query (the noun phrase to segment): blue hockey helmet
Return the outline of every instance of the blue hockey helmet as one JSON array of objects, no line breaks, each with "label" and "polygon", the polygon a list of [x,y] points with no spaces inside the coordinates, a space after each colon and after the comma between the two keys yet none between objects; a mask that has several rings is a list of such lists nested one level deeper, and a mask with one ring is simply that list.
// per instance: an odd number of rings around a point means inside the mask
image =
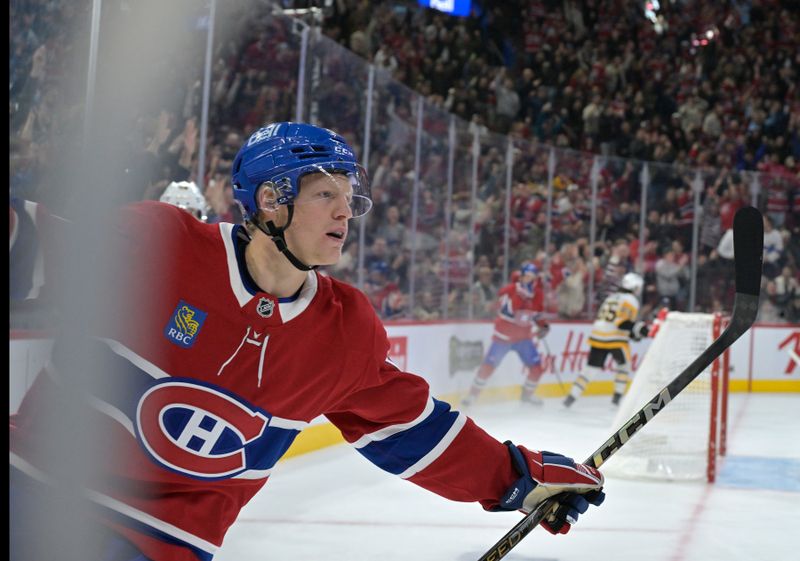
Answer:
[{"label": "blue hockey helmet", "polygon": [[516,282],[516,289],[518,294],[526,298],[531,298],[534,296],[535,284],[535,278],[529,279],[525,279],[526,275],[532,275],[535,277],[539,272],[538,267],[532,263],[526,263],[520,267],[518,280]]},{"label": "blue hockey helmet", "polygon": [[274,191],[274,204],[279,205],[292,205],[300,190],[300,181],[303,176],[314,173],[342,174],[348,177],[353,190],[350,206],[354,217],[365,215],[372,207],[368,178],[363,167],[359,165],[352,150],[343,137],[330,130],[309,124],[288,122],[278,122],[265,126],[253,133],[235,157],[232,168],[232,184],[235,200],[242,204],[244,215],[255,222],[259,209],[256,195],[261,187],[268,186]]}]

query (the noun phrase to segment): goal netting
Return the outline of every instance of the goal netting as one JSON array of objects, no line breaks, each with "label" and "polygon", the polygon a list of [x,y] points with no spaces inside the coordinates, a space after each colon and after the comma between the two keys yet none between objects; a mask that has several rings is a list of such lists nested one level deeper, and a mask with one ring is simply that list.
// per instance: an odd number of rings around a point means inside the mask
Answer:
[{"label": "goal netting", "polygon": [[[716,459],[725,430],[726,404],[719,400],[721,394],[727,394],[727,358],[717,361],[703,372],[608,460],[602,471],[609,476],[642,479],[679,480],[714,480]],[[703,352],[719,334],[722,321],[718,314],[710,314],[670,312],[661,326],[645,355],[621,404],[612,426],[615,431],[626,422]]]}]

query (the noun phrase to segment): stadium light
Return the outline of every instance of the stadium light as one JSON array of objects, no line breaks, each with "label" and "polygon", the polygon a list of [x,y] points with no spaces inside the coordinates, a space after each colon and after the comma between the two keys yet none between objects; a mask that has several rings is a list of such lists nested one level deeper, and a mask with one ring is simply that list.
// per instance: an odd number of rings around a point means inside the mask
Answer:
[{"label": "stadium light", "polygon": [[471,0],[418,0],[418,4],[421,6],[437,10],[450,15],[464,17],[470,16],[471,12]]}]

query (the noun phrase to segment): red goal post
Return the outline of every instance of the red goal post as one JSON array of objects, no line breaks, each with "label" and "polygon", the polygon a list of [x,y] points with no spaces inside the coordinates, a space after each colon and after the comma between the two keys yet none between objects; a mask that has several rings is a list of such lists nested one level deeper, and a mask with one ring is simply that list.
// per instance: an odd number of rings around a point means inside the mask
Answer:
[{"label": "red goal post", "polygon": [[[716,480],[718,456],[725,456],[727,451],[727,430],[730,363],[730,348],[727,348],[722,355],[713,362],[711,370],[711,410],[709,426],[709,435],[707,477],[707,482],[712,483]],[[712,336],[715,341],[729,323],[729,318],[715,312],[712,327]]]}]

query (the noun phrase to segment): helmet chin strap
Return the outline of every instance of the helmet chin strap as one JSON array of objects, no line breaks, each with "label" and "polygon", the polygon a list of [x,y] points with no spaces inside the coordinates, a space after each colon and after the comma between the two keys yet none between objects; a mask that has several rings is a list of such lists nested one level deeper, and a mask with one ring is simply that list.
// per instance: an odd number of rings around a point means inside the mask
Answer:
[{"label": "helmet chin strap", "polygon": [[301,261],[289,250],[285,240],[285,231],[291,223],[293,215],[293,205],[287,205],[288,215],[288,219],[286,225],[280,228],[275,225],[273,221],[269,220],[265,224],[258,220],[255,221],[256,226],[269,237],[275,244],[278,249],[289,261],[294,267],[302,271],[308,271],[316,269],[318,266],[310,266],[305,264]]}]

